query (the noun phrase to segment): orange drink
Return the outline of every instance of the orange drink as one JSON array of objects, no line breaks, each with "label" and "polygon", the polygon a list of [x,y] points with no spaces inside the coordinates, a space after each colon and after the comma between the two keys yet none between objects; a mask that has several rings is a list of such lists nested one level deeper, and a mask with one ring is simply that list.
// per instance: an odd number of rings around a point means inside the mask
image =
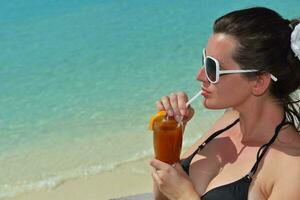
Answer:
[{"label": "orange drink", "polygon": [[165,111],[161,111],[151,118],[150,127],[153,131],[153,141],[155,156],[155,158],[167,163],[172,164],[179,161],[180,160],[180,156],[182,145],[183,130],[183,126],[182,123],[178,123],[175,119],[171,118],[167,119],[166,117],[166,113]]}]

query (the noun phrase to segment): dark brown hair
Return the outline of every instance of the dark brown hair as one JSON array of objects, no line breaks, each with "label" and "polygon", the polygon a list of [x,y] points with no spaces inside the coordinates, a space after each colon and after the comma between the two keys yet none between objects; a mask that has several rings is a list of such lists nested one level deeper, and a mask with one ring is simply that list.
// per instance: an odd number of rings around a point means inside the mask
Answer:
[{"label": "dark brown hair", "polygon": [[[270,87],[270,92],[283,106],[286,110],[288,120],[292,122],[299,132],[300,128],[299,122],[300,120],[299,106],[298,101],[291,95],[300,87],[300,60],[295,55],[291,48],[291,34],[294,28],[300,21],[299,19],[288,20],[283,18],[276,12],[270,9],[262,7],[255,7],[251,8],[231,12],[219,18],[215,21],[213,29],[214,33],[223,33],[234,37],[237,41],[237,45],[232,58],[244,69],[255,69],[259,71],[258,73],[270,73],[276,77],[278,81],[272,83]],[[251,77],[257,75],[257,73],[244,75]]]}]

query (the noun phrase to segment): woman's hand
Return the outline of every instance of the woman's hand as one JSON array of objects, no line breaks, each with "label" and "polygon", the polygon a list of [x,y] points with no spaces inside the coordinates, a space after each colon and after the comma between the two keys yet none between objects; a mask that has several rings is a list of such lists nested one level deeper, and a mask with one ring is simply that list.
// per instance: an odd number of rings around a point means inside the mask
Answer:
[{"label": "woman's hand", "polygon": [[194,112],[194,109],[191,107],[190,106],[186,107],[186,103],[188,102],[188,98],[186,94],[183,92],[180,92],[176,93],[172,93],[168,96],[163,96],[160,100],[156,101],[156,106],[159,110],[163,110],[167,111],[168,115],[168,116],[173,117],[178,121],[182,119],[183,117],[183,122],[185,123],[189,121],[193,116]]},{"label": "woman's hand", "polygon": [[179,163],[173,164],[175,165],[170,165],[156,159],[153,159],[150,163],[153,168],[152,174],[153,180],[156,184],[158,188],[168,199],[173,200],[199,200],[199,194],[198,194],[189,178]]}]

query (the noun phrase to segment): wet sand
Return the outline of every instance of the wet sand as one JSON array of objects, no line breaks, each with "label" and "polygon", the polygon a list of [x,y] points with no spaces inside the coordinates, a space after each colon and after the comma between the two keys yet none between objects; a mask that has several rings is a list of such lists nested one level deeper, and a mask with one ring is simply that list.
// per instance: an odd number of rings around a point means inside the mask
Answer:
[{"label": "wet sand", "polygon": [[114,170],[103,172],[91,177],[71,180],[67,181],[53,189],[50,190],[34,191],[29,192],[16,197],[11,198],[8,200],[102,200],[123,197],[137,194],[146,193],[152,192],[152,178],[151,178],[149,162],[152,157],[148,157],[137,161],[125,163],[116,167]]}]

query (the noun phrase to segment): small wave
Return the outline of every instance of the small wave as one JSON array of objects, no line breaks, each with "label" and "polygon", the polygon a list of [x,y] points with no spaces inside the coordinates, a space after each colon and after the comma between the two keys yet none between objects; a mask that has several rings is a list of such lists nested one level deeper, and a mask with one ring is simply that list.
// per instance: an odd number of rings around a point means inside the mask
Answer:
[{"label": "small wave", "polygon": [[80,177],[87,177],[95,175],[102,172],[109,171],[116,169],[118,167],[127,163],[138,161],[150,156],[153,155],[153,150],[152,148],[150,149],[141,151],[141,152],[136,153],[130,158],[120,161],[116,162],[104,167],[102,165],[98,165],[90,166],[87,168],[80,168],[79,171],[82,171],[76,174],[81,174]]},{"label": "small wave", "polygon": [[53,189],[63,183],[63,179],[59,177],[52,177],[50,178],[32,183],[28,183],[24,182],[25,183],[15,185],[11,185],[7,184],[0,186],[0,199],[2,199],[16,196],[25,192],[35,190],[48,190]]},{"label": "small wave", "polygon": [[131,161],[135,161],[149,156],[153,154],[153,149],[151,148],[152,149],[144,150],[135,154],[131,160]]},{"label": "small wave", "polygon": [[[31,191],[36,191],[45,190],[45,191],[54,189],[68,181],[74,179],[83,178],[87,178],[103,172],[115,170],[118,167],[128,163],[135,162],[146,158],[153,155],[153,147],[146,149],[136,153],[129,158],[122,160],[120,160],[114,163],[110,163],[110,165],[104,165],[98,164],[87,166],[79,166],[75,169],[63,172],[62,171],[60,176],[55,176],[51,177],[41,180],[33,182],[26,181],[22,183],[16,184],[11,184],[0,185],[0,199],[10,198]],[[145,172],[144,168],[143,170],[138,168],[131,168],[132,172],[139,173],[143,173]],[[186,143],[190,144],[190,141]]]},{"label": "small wave", "polygon": [[150,150],[145,150],[135,154],[132,158],[117,162],[104,166],[100,165],[84,166],[80,166],[75,169],[71,170],[67,172],[63,172],[61,176],[57,176],[46,178],[46,179],[33,182],[25,181],[23,183],[15,184],[8,184],[0,185],[0,200],[3,200],[7,198],[11,198],[29,191],[39,191],[44,190],[46,191],[54,189],[66,182],[73,179],[83,178],[87,178],[102,172],[114,170],[117,167],[126,163],[136,161],[152,154],[152,149],[148,149]]}]

